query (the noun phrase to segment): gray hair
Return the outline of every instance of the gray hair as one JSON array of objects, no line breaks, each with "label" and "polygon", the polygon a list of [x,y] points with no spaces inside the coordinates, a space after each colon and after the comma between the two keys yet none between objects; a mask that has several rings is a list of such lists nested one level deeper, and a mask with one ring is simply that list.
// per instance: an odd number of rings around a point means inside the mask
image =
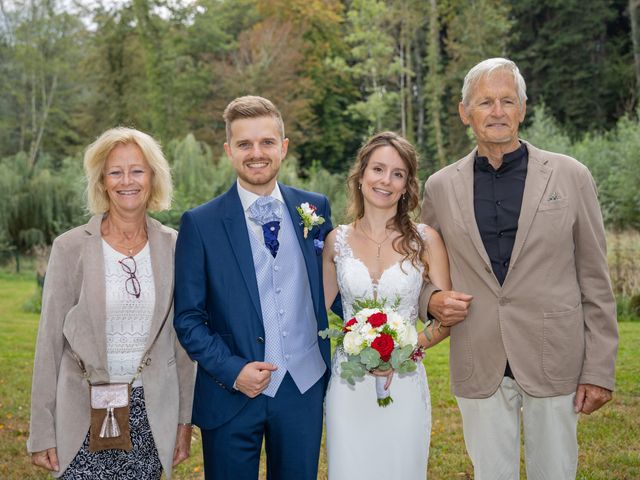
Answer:
[{"label": "gray hair", "polygon": [[519,100],[521,106],[527,101],[526,88],[526,84],[524,79],[515,63],[507,58],[498,58],[487,59],[475,65],[467,74],[464,79],[464,83],[462,89],[462,102],[465,107],[468,107],[471,94],[473,89],[480,79],[491,74],[495,71],[500,70],[504,70],[510,72],[513,76]]}]

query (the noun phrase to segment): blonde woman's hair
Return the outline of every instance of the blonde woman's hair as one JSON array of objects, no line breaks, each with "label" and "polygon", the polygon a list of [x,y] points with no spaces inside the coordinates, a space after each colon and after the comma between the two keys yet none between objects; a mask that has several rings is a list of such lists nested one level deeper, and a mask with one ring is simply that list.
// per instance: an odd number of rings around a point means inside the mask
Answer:
[{"label": "blonde woman's hair", "polygon": [[136,129],[124,127],[117,127],[108,130],[101,134],[86,150],[84,156],[84,168],[87,181],[87,208],[93,214],[99,214],[107,212],[110,208],[110,201],[104,186],[104,172],[106,160],[113,149],[119,145],[134,144],[140,148],[153,173],[151,184],[151,191],[146,210],[157,211],[170,209],[173,189],[170,168],[158,142],[151,136]]}]

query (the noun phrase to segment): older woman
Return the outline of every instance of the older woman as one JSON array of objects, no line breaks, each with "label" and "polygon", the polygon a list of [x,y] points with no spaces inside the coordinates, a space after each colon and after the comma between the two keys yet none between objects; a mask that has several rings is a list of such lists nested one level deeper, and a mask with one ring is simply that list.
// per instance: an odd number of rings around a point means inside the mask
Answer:
[{"label": "older woman", "polygon": [[[34,464],[52,471],[54,477],[70,479],[113,478],[160,478],[163,469],[167,479],[171,478],[171,468],[188,457],[190,448],[192,395],[195,371],[193,364],[176,339],[173,327],[173,256],[176,233],[148,216],[147,210],[166,210],[170,204],[172,187],[169,167],[157,142],[147,134],[128,128],[114,128],[103,133],[85,152],[84,163],[88,184],[88,208],[94,215],[88,223],[64,233],[54,241],[44,286],[42,311],[36,348],[32,392],[30,433],[28,448]],[[96,451],[90,443],[90,384],[95,385],[110,383],[131,383],[129,422],[132,448]]]}]

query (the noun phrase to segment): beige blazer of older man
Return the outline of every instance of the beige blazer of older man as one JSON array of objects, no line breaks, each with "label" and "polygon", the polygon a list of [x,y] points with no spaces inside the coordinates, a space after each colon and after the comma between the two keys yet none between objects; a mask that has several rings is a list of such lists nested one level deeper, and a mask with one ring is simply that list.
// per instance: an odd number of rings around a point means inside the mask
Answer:
[{"label": "beige blazer of older man", "polygon": [[593,384],[613,391],[615,361],[617,349],[617,325],[615,307],[606,260],[604,228],[594,182],[587,168],[573,158],[541,150],[525,142],[529,153],[528,167],[517,233],[506,278],[501,286],[494,275],[477,226],[474,211],[474,160],[476,151],[432,175],[426,182],[422,213],[423,221],[441,232],[448,251],[453,289],[474,295],[466,320],[452,327],[450,345],[450,372],[453,392],[457,396],[469,398],[487,398],[496,391],[503,377],[507,360],[518,384],[531,396],[544,397],[571,394],[582,383]]},{"label": "beige blazer of older man", "polygon": [[[106,316],[104,267],[102,241],[100,230],[102,215],[95,215],[87,224],[68,231],[54,241],[43,292],[43,304],[37,341],[33,376],[30,435],[27,446],[30,453],[56,447],[60,469],[54,476],[59,476],[69,465],[80,448],[89,429],[90,421],[90,402],[88,385],[71,353],[72,348],[83,361],[93,383],[108,383],[105,323]],[[147,345],[159,334],[142,374],[148,418],[159,455],[166,477],[170,478],[178,423],[190,423],[195,372],[195,366],[177,341],[172,324],[173,317],[174,251],[176,232],[147,217],[147,230],[156,294],[156,303]]]}]

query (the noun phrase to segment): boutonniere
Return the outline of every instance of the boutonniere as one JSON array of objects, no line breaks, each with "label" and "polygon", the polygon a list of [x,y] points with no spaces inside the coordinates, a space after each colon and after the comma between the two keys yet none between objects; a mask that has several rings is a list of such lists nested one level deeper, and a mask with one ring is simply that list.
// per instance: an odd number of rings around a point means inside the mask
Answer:
[{"label": "boutonniere", "polygon": [[301,218],[302,222],[300,223],[304,226],[303,235],[305,239],[306,239],[309,232],[316,226],[323,224],[325,221],[324,217],[316,214],[317,208],[315,205],[305,202],[300,205],[296,207],[296,209]]}]

